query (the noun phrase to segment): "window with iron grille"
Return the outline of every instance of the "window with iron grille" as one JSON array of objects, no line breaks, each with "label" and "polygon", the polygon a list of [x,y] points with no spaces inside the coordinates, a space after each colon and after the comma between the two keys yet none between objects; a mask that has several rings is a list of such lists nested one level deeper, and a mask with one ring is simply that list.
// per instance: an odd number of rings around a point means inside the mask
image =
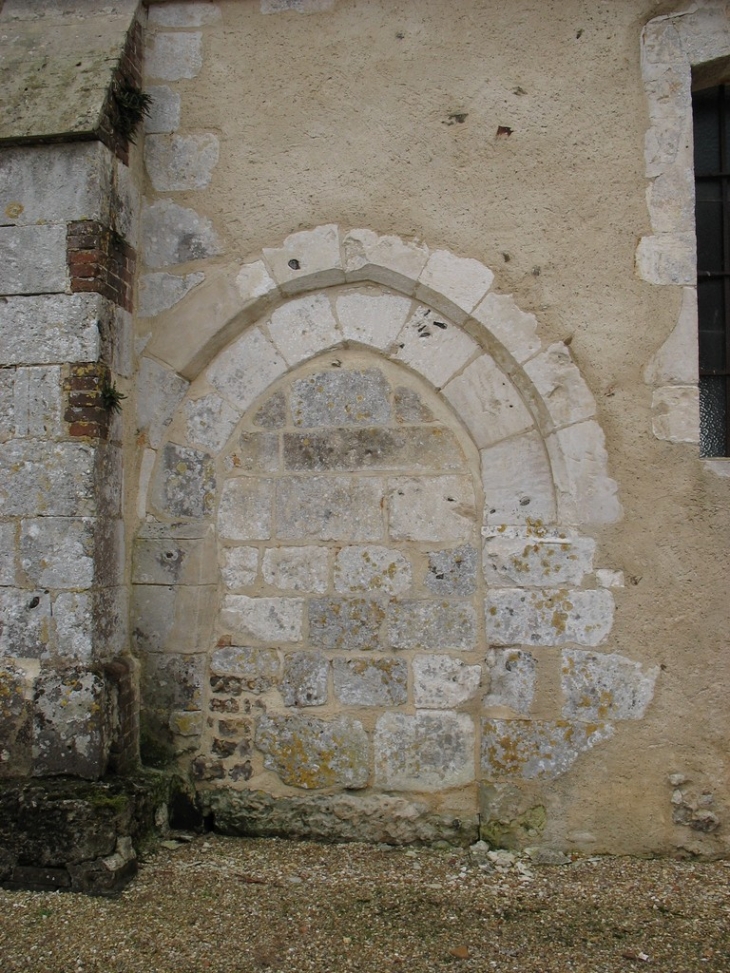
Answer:
[{"label": "window with iron grille", "polygon": [[703,456],[730,456],[730,85],[720,85],[693,92],[695,188],[696,192],[697,272],[699,328],[700,449]]}]

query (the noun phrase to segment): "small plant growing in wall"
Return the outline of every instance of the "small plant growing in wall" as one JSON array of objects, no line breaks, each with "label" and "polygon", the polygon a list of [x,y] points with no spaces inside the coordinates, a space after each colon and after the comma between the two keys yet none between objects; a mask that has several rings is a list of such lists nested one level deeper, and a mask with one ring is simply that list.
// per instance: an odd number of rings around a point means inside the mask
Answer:
[{"label": "small plant growing in wall", "polygon": [[111,118],[113,127],[123,141],[134,143],[136,130],[144,117],[149,115],[152,99],[150,95],[134,85],[128,84],[115,83],[111,90]]},{"label": "small plant growing in wall", "polygon": [[102,406],[108,413],[120,413],[122,409],[122,401],[128,397],[123,394],[117,389],[115,384],[107,380],[102,386],[100,392]]}]

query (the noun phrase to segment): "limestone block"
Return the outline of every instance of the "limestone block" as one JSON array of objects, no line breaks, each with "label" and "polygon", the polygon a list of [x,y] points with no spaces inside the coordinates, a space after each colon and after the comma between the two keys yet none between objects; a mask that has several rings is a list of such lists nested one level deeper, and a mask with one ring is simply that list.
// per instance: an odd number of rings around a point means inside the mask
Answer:
[{"label": "limestone block", "polygon": [[483,704],[485,708],[496,706],[509,708],[521,715],[528,715],[534,696],[537,678],[536,660],[530,652],[522,649],[511,648],[502,650],[490,649],[487,656],[487,665],[490,676],[490,692],[484,696]]},{"label": "limestone block", "polygon": [[341,593],[349,593],[375,591],[390,595],[402,594],[409,589],[412,579],[411,565],[407,557],[395,550],[383,547],[370,545],[342,547],[336,555],[334,565],[334,589]]},{"label": "limestone block", "polygon": [[4,662],[0,667],[0,693],[3,703],[0,713],[0,739],[2,743],[0,751],[0,778],[29,777],[32,771],[32,753],[31,748],[33,732],[32,720],[33,716],[32,702],[35,684],[38,673],[37,664],[14,665]]},{"label": "limestone block", "polygon": [[525,590],[516,588],[489,590],[485,603],[488,640],[495,645],[564,645],[572,642],[587,646],[598,646],[610,632],[613,622],[614,601],[612,593],[605,589],[586,590],[546,589]]},{"label": "limestone block", "polygon": [[258,549],[253,547],[225,548],[222,553],[223,561],[221,568],[221,574],[225,585],[232,590],[248,587],[254,583],[257,575],[258,555]]},{"label": "limestone block", "polygon": [[554,779],[566,772],[580,755],[602,741],[610,738],[613,734],[613,727],[609,724],[597,724],[563,721],[493,720],[484,719],[482,724],[481,762],[482,772],[488,780],[508,778],[535,779]]},{"label": "limestone block", "polygon": [[154,505],[161,511],[173,517],[185,517],[198,518],[210,515],[215,501],[216,483],[213,463],[210,455],[206,452],[180,446],[168,442],[160,452],[152,485],[152,497]]},{"label": "limestone block", "polygon": [[443,394],[467,426],[477,447],[484,448],[533,427],[533,418],[511,381],[486,352],[469,365],[443,388]]},{"label": "limestone block", "polygon": [[198,399],[188,399],[185,404],[186,435],[188,442],[205,447],[215,454],[220,451],[232,433],[241,416],[240,412],[214,393],[210,393]]},{"label": "limestone block", "polygon": [[287,412],[286,398],[283,391],[279,390],[267,399],[255,413],[253,419],[254,424],[266,428],[280,428],[286,424]]},{"label": "limestone block", "polygon": [[400,332],[396,341],[390,348],[391,357],[408,365],[428,380],[439,390],[480,350],[475,341],[450,320],[446,320],[430,307],[419,306]]},{"label": "limestone block", "polygon": [[141,222],[142,234],[142,249],[144,260],[148,267],[157,268],[185,263],[217,255],[220,251],[220,244],[210,219],[201,216],[192,209],[182,207],[168,199],[161,199],[143,209]]},{"label": "limestone block", "polygon": [[243,595],[228,594],[224,596],[220,619],[221,625],[237,639],[247,640],[254,639],[259,641],[275,643],[293,643],[301,640],[304,609],[304,600],[300,598],[268,597],[250,597]]},{"label": "limestone block", "polygon": [[60,437],[63,431],[61,416],[62,405],[61,398],[61,372],[59,366],[19,368],[15,371],[15,378],[13,390],[13,416],[16,437],[43,438],[54,439]]},{"label": "limestone block", "polygon": [[655,684],[660,669],[656,666],[644,672],[640,664],[618,654],[601,655],[575,650],[564,650],[562,654],[561,684],[564,698],[563,718],[593,722],[606,720],[641,719],[653,697]]},{"label": "limestone block", "polygon": [[242,266],[236,275],[236,287],[246,307],[256,306],[260,299],[272,297],[278,294],[278,286],[269,274],[265,263],[261,260]]},{"label": "limestone block", "polygon": [[66,261],[66,225],[49,224],[38,226],[0,226],[0,292],[7,295],[63,292],[67,290],[69,282],[69,274]]},{"label": "limestone block", "polygon": [[135,584],[132,589],[131,627],[138,652],[163,653],[193,654],[209,644],[218,604],[217,590],[214,585],[172,586]]},{"label": "limestone block", "polygon": [[0,442],[5,442],[9,439],[14,438],[16,434],[15,411],[15,386],[16,368],[0,368]]},{"label": "limestone block", "polygon": [[560,341],[549,346],[545,351],[526,362],[523,368],[536,388],[549,412],[553,427],[557,428],[595,416],[596,408],[595,401],[578,368],[573,361],[567,346]]},{"label": "limestone block", "polygon": [[142,457],[140,463],[139,484],[138,484],[136,509],[137,515],[140,520],[144,519],[147,514],[147,503],[149,487],[157,456],[156,451],[151,449],[145,449],[142,453]]},{"label": "limestone block", "polygon": [[342,246],[345,256],[345,270],[348,281],[373,281],[410,295],[414,294],[416,283],[428,260],[429,250],[425,245],[414,242],[406,242],[395,236],[379,236],[369,229],[357,229],[351,231],[344,237]]},{"label": "limestone block", "polygon": [[262,574],[265,581],[270,585],[281,590],[288,590],[317,593],[322,593],[327,590],[329,569],[329,555],[326,549],[313,546],[283,547],[267,549],[264,554],[262,566]]},{"label": "limestone block", "polygon": [[434,421],[434,416],[432,411],[423,401],[420,395],[413,389],[403,386],[399,386],[394,389],[395,418],[398,423],[429,423]]},{"label": "limestone block", "polygon": [[59,657],[70,662],[80,662],[87,663],[91,661],[94,651],[93,635],[94,631],[92,597],[90,593],[65,591],[57,595],[53,602],[53,616],[55,625],[56,645],[56,652]]},{"label": "limestone block", "polygon": [[645,237],[640,240],[636,253],[636,270],[639,278],[654,284],[673,284],[694,285],[696,281],[696,252],[694,231],[680,233],[663,233]]},{"label": "limestone block", "polygon": [[584,576],[592,572],[596,542],[591,538],[579,536],[573,531],[556,528],[529,527],[484,528],[483,556],[484,578],[489,586],[547,586],[562,587],[582,584]]},{"label": "limestone block", "polygon": [[132,315],[121,307],[112,306],[112,322],[106,333],[102,335],[103,347],[102,358],[109,363],[111,371],[126,378],[132,377],[134,367],[136,367],[136,356],[134,350]]},{"label": "limestone block", "polygon": [[145,164],[151,183],[156,191],[162,192],[205,189],[211,182],[213,170],[218,163],[219,155],[219,140],[213,133],[201,133],[200,134],[182,135],[151,134],[146,137],[144,150]]},{"label": "limestone block", "polygon": [[51,669],[41,670],[36,683],[33,743],[34,773],[40,776],[61,774],[93,779],[101,777],[106,769],[107,751],[107,710],[106,687],[101,677],[79,666],[60,670]]},{"label": "limestone block", "polygon": [[140,431],[146,431],[149,444],[156,448],[160,445],[179,403],[187,390],[189,383],[174,371],[147,357],[141,359],[138,377],[137,390],[137,426]]},{"label": "limestone block", "polygon": [[140,181],[136,173],[131,168],[115,158],[113,163],[112,185],[109,200],[110,212],[109,222],[115,227],[118,232],[136,251],[139,247],[139,224],[141,205]]},{"label": "limestone block", "polygon": [[381,505],[384,489],[383,479],[372,477],[326,476],[299,477],[291,476],[277,481],[275,500],[277,515],[276,535],[283,540],[348,540],[352,542],[379,541],[383,539],[383,527]]},{"label": "limestone block", "polygon": [[230,473],[267,472],[276,472],[279,468],[279,438],[276,434],[251,432],[243,431],[233,443],[233,448],[224,458],[223,465],[225,470]]},{"label": "limestone block", "polygon": [[98,360],[100,348],[98,321],[104,317],[103,311],[107,304],[98,294],[74,294],[70,295],[46,295],[10,297],[0,303],[0,359],[4,365],[45,364],[72,362],[92,362]]},{"label": "limestone block", "polygon": [[141,680],[141,691],[143,706],[147,709],[168,714],[200,711],[201,706],[205,664],[205,657],[200,655],[159,654],[150,653],[142,657]]},{"label": "limestone block", "polygon": [[205,278],[204,273],[200,272],[179,276],[161,272],[146,275],[140,278],[137,314],[142,318],[155,316],[163,310],[174,306],[194,287],[201,283]]},{"label": "limestone block", "polygon": [[144,119],[143,125],[145,133],[173,133],[180,125],[180,107],[181,101],[180,94],[166,85],[151,85],[146,88],[146,93],[151,97],[151,103],[149,107],[149,113]]},{"label": "limestone block", "polygon": [[650,361],[644,372],[644,379],[647,384],[656,386],[669,385],[692,385],[698,382],[698,329],[696,288],[684,287],[682,293],[682,305],[677,323],[668,337]]},{"label": "limestone block", "polygon": [[295,365],[320,353],[342,341],[342,337],[333,313],[330,299],[326,294],[319,293],[302,298],[289,301],[274,312],[267,325],[268,331],[277,348],[289,366]]},{"label": "limestone block", "polygon": [[491,286],[494,276],[488,268],[479,262],[470,258],[457,257],[449,251],[438,250],[432,252],[416,286],[416,296],[443,314],[450,315],[457,324],[462,324],[485,295]]},{"label": "limestone block", "polygon": [[12,588],[0,588],[0,615],[3,624],[0,633],[0,657],[39,659],[52,655],[54,648],[51,629],[51,601],[48,593],[41,591],[37,592]]},{"label": "limestone block", "polygon": [[338,657],[333,660],[334,693],[340,704],[348,706],[397,706],[407,703],[408,666],[405,661],[396,659],[346,658]]},{"label": "limestone block", "polygon": [[367,735],[359,721],[342,718],[330,722],[301,716],[290,717],[266,717],[259,721],[255,738],[256,747],[264,753],[264,767],[277,773],[285,784],[307,790],[338,786],[350,789],[366,787],[368,779],[369,747]]},{"label": "limestone block", "polygon": [[262,14],[273,14],[290,12],[294,12],[306,14],[327,11],[334,7],[335,0],[260,0],[260,9]]},{"label": "limestone block", "polygon": [[220,21],[221,15],[220,8],[214,3],[186,2],[169,2],[162,6],[153,6],[149,9],[148,18],[149,24],[162,27],[185,28],[209,25]]},{"label": "limestone block", "polygon": [[607,475],[607,456],[603,431],[596,421],[589,420],[560,430],[547,438],[546,445],[551,456],[557,456],[553,463],[553,471],[562,523],[583,524],[615,523],[622,515],[622,509],[617,496],[617,483]]},{"label": "limestone block", "polygon": [[618,587],[624,587],[625,582],[624,577],[624,572],[605,569],[599,569],[595,571],[596,579],[598,585],[605,588]]},{"label": "limestone block", "polygon": [[[97,661],[112,661],[120,656],[128,654],[130,646],[129,624],[130,616],[129,604],[130,589],[126,584],[113,587],[97,588],[92,592],[93,605],[92,614],[94,649],[94,656]],[[78,611],[83,611],[83,595],[68,595],[68,604],[75,605]],[[85,625],[85,629],[88,633],[88,622],[84,622],[82,617],[79,629]],[[59,652],[61,649],[61,637],[59,633]]]},{"label": "limestone block", "polygon": [[194,78],[200,71],[203,61],[202,36],[201,32],[185,32],[183,33],[159,33],[150,37],[150,46],[145,55],[145,72],[148,78],[170,81]]},{"label": "limestone block", "polygon": [[477,631],[476,613],[472,605],[467,602],[405,600],[389,602],[387,612],[386,643],[397,649],[421,649],[470,651],[476,649]]},{"label": "limestone block", "polygon": [[669,386],[654,390],[652,398],[652,428],[655,438],[677,443],[699,443],[699,414],[700,410],[699,391],[696,385],[690,386]]},{"label": "limestone block", "polygon": [[264,258],[270,269],[272,276],[286,295],[345,283],[345,277],[340,252],[339,231],[336,225],[330,224],[295,233],[287,237],[280,248],[263,250]]},{"label": "limestone block", "polygon": [[189,585],[218,583],[215,561],[213,537],[209,534],[201,538],[154,538],[138,537],[134,544],[132,570],[132,583],[139,584]]},{"label": "limestone block", "polygon": [[522,311],[517,305],[511,295],[490,294],[472,311],[472,317],[484,326],[489,333],[501,344],[516,362],[522,363],[541,350],[541,342],[536,333],[537,321],[534,315]]},{"label": "limestone block", "polygon": [[666,233],[691,232],[695,226],[694,199],[694,172],[692,166],[675,164],[657,176],[649,185],[646,192],[647,204],[651,219],[652,230],[658,234]]},{"label": "limestone block", "polygon": [[475,778],[474,757],[475,732],[472,720],[466,714],[422,711],[413,716],[396,713],[385,713],[377,722],[374,742],[375,760],[375,780],[378,785],[390,790],[407,791],[438,791],[469,784]]},{"label": "limestone block", "polygon": [[96,522],[91,518],[80,519],[53,517],[41,517],[21,521],[20,560],[23,571],[31,584],[52,588],[77,588],[82,589],[90,587],[94,579],[94,537]]},{"label": "limestone block", "polygon": [[322,653],[311,651],[288,653],[284,660],[284,673],[280,688],[284,704],[290,707],[318,706],[327,704],[329,661]]},{"label": "limestone block", "polygon": [[93,514],[95,506],[94,463],[95,449],[85,443],[65,442],[60,443],[16,440],[0,445],[0,516],[34,516],[41,512],[47,516],[86,516]]},{"label": "limestone block", "polygon": [[680,21],[678,28],[681,32],[682,49],[690,64],[701,64],[713,61],[726,55],[730,45],[730,28],[727,17],[727,11],[721,2],[707,5],[701,4],[689,10],[687,16]]},{"label": "limestone block", "polygon": [[465,465],[464,455],[453,433],[443,427],[427,428],[419,427],[390,429],[379,427],[360,428],[333,428],[321,431],[308,430],[302,433],[285,433],[283,437],[283,456],[285,469],[295,471],[334,471],[353,472],[368,470],[459,470]]},{"label": "limestone block", "polygon": [[255,540],[268,539],[271,535],[271,507],[272,481],[258,478],[238,477],[227,480],[222,488],[218,512],[218,532],[221,537],[230,540]]},{"label": "limestone block", "polygon": [[462,545],[456,548],[429,552],[427,571],[424,582],[427,589],[437,595],[472,595],[476,589],[478,554],[477,549],[469,545]]},{"label": "limestone block", "polygon": [[412,308],[412,303],[409,298],[393,294],[384,294],[373,287],[361,290],[345,292],[336,299],[335,308],[344,339],[384,351],[394,343],[404,324]]},{"label": "limestone block", "polygon": [[211,655],[210,664],[210,673],[221,676],[229,676],[240,679],[244,688],[253,693],[264,693],[280,682],[281,666],[278,651],[270,648],[254,648],[231,646],[216,649]]},{"label": "limestone block", "polygon": [[381,630],[385,612],[379,602],[362,598],[319,598],[310,600],[308,604],[309,639],[312,644],[329,649],[358,650],[365,651],[381,648]]},{"label": "limestone block", "polygon": [[389,422],[391,418],[390,387],[382,372],[375,368],[360,370],[340,369],[315,373],[291,383],[290,404],[294,425],[306,428],[346,424],[371,426]]},{"label": "limestone block", "polygon": [[416,656],[413,660],[413,693],[415,706],[419,708],[432,709],[453,709],[475,697],[479,690],[481,678],[481,665],[467,665],[462,661],[448,656],[434,655],[432,656]]},{"label": "limestone block", "polygon": [[259,328],[250,328],[218,356],[207,370],[207,380],[238,409],[245,411],[262,392],[277,378],[286,372],[287,366],[272,343]]},{"label": "limestone block", "polygon": [[0,159],[0,209],[3,224],[61,224],[71,221],[105,219],[108,205],[112,153],[100,142],[69,142],[61,144],[10,147],[4,146]]},{"label": "limestone block", "polygon": [[388,482],[388,514],[390,538],[395,539],[438,542],[462,542],[471,539],[475,527],[476,515],[473,484],[468,476],[445,475],[445,476],[390,478]]},{"label": "limestone block", "polygon": [[16,581],[15,558],[16,544],[15,540],[16,534],[16,523],[13,521],[0,522],[0,586],[14,585]]}]

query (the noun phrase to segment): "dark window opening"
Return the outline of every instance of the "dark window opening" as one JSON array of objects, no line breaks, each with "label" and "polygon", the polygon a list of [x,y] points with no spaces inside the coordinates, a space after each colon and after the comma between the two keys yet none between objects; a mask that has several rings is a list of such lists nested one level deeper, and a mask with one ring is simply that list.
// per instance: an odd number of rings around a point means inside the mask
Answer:
[{"label": "dark window opening", "polygon": [[702,456],[730,457],[730,137],[730,84],[693,92],[694,156],[696,200],[697,265],[699,332],[700,450]]}]

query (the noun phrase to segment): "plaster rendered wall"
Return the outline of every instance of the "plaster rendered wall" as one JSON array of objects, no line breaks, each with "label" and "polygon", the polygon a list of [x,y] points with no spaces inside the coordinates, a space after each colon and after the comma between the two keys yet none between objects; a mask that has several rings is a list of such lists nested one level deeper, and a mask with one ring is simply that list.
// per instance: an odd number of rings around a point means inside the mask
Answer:
[{"label": "plaster rendered wall", "polygon": [[[357,288],[347,233],[357,227],[403,240],[405,252],[426,254],[414,273],[393,277],[394,258],[370,259],[382,271],[361,281],[373,298],[403,291],[447,316],[475,282],[478,294],[453,325],[494,351],[495,327],[512,335],[511,365],[496,355],[497,367],[523,377],[517,393],[544,443],[557,425],[573,431],[593,415],[601,427],[552,453],[550,490],[560,490],[560,462],[597,464],[562,490],[573,502],[545,521],[577,533],[591,554],[579,581],[590,599],[610,599],[609,622],[589,644],[574,635],[557,646],[526,624],[505,639],[487,633],[475,642],[468,663],[481,669],[473,716],[487,721],[480,732],[519,756],[514,775],[494,771],[500,753],[481,758],[481,793],[466,810],[491,822],[492,836],[588,852],[727,851],[728,779],[726,549],[728,479],[700,461],[693,435],[663,434],[643,373],[688,307],[687,279],[652,275],[641,239],[657,232],[657,211],[646,208],[645,134],[656,117],[642,77],[640,37],[645,23],[677,7],[653,2],[531,2],[295,0],[152,4],[148,24],[147,85],[155,100],[145,139],[146,185],[136,347],[141,356],[136,447],[127,451],[130,493],[141,527],[127,521],[142,553],[157,540],[189,547],[205,539],[189,529],[201,515],[177,511],[165,487],[165,450],[199,450],[205,457],[177,456],[180,477],[200,462],[217,478],[204,518],[217,512],[226,473],[224,441],[200,443],[200,428],[233,429],[289,368],[329,347],[342,347],[345,369],[355,367],[340,316],[338,334],[293,353],[292,335],[328,327],[325,317],[295,315],[277,338],[272,310],[315,288],[329,307],[346,278]],[[185,762],[212,760],[214,726],[200,701],[212,691],[207,671],[219,598],[273,597],[262,587],[226,595],[214,544],[200,561],[202,602],[183,601],[195,622],[144,601],[134,646],[146,666],[168,667],[167,700],[155,715],[155,690],[146,696],[159,740],[174,745]],[[250,824],[272,795],[295,820],[303,788],[271,776],[259,748],[255,775],[223,783],[244,796],[258,780],[259,806],[243,808]],[[576,718],[589,737],[605,720],[600,688],[623,699],[617,720],[565,768],[557,757],[566,723]],[[466,436],[466,464],[481,478],[478,411],[467,397],[453,403],[449,421]],[[499,662],[506,651],[537,688],[527,697],[505,691]],[[468,259],[452,280],[420,276],[434,251]],[[403,363],[427,399],[443,386],[412,359]],[[239,384],[222,388],[212,377],[231,360],[240,362]],[[609,487],[583,509],[584,485],[617,482],[619,507]],[[337,227],[332,258],[326,232],[284,241],[291,233],[323,225]],[[513,310],[479,316],[474,309],[487,293]],[[212,421],[195,405],[213,390],[224,396]],[[682,384],[654,364],[646,379],[657,387]],[[317,272],[301,284],[288,260],[313,261]],[[510,452],[512,431],[502,433],[507,470],[529,468]],[[487,595],[500,618],[514,617],[506,595]],[[293,642],[276,648],[276,680],[281,679]],[[358,246],[379,250],[398,247],[360,233]],[[266,344],[246,349],[246,334],[255,324]],[[728,22],[726,5],[710,3],[716,26]],[[542,759],[555,773],[531,773],[529,755]],[[688,187],[680,182],[664,193],[676,205]],[[272,719],[282,719],[280,690],[273,687]],[[265,634],[239,648],[270,650]],[[307,805],[320,810],[330,791],[325,786]],[[254,398],[248,399],[247,368],[257,373]],[[253,544],[262,567],[268,537]],[[378,791],[394,801],[402,791],[386,785]],[[517,528],[524,520],[504,518],[499,526]],[[160,573],[150,587],[171,587]],[[415,719],[413,695],[403,712]],[[260,692],[248,702],[266,708]]]}]

